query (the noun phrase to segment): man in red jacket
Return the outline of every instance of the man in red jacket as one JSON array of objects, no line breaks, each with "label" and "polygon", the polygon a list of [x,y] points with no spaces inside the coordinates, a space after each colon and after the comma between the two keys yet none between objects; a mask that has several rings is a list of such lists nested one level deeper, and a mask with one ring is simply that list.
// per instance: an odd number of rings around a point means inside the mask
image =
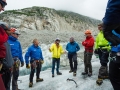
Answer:
[{"label": "man in red jacket", "polygon": [[86,38],[82,43],[82,44],[85,48],[84,55],[84,62],[85,68],[83,73],[82,74],[82,75],[86,75],[91,76],[92,74],[92,69],[91,60],[93,53],[94,39],[91,34],[91,31],[90,30],[86,30],[85,33]]}]

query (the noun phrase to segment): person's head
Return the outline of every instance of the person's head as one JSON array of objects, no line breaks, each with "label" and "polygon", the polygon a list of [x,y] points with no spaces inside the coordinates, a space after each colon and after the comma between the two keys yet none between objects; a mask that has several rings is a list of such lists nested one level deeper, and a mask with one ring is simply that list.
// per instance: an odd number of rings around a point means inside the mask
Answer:
[{"label": "person's head", "polygon": [[0,27],[2,27],[9,36],[11,34],[10,27],[7,23],[3,22],[0,22]]},{"label": "person's head", "polygon": [[91,30],[86,30],[85,33],[86,38],[87,37],[91,36]]},{"label": "person's head", "polygon": [[70,43],[73,43],[74,42],[74,38],[72,36],[70,39]]},{"label": "person's head", "polygon": [[0,0],[0,13],[2,10],[3,12],[6,5],[7,5],[6,0]]},{"label": "person's head", "polygon": [[56,37],[55,42],[58,46],[60,42],[60,40],[61,39],[57,38]]},{"label": "person's head", "polygon": [[103,23],[98,25],[98,30],[102,31],[103,29]]},{"label": "person's head", "polygon": [[37,46],[39,45],[39,43],[38,39],[34,39],[33,42],[34,45]]},{"label": "person's head", "polygon": [[12,28],[10,29],[11,33],[11,37],[12,36],[16,38],[18,38],[20,34],[18,30],[16,28]]}]

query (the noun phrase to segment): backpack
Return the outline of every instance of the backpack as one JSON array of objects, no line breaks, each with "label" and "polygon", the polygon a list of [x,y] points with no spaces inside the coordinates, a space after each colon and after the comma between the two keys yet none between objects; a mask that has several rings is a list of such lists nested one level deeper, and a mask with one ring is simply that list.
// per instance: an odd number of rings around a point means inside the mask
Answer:
[{"label": "backpack", "polygon": [[0,28],[0,59],[7,57],[6,56],[6,49],[4,45],[5,41],[6,43],[8,39],[8,36],[5,31],[1,26]]}]

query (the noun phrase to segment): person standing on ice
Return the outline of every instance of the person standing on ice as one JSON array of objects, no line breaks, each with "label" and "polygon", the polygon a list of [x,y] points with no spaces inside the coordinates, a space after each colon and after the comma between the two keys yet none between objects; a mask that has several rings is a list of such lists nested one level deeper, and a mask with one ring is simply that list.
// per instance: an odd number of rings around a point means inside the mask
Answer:
[{"label": "person standing on ice", "polygon": [[95,51],[94,52],[97,56],[98,54],[98,58],[99,56],[101,66],[99,70],[98,78],[96,82],[98,85],[101,85],[103,81],[101,80],[106,79],[108,79],[108,66],[107,68],[108,65],[107,64],[109,60],[108,61],[109,53],[111,48],[108,41],[104,38],[103,31],[103,24],[99,24],[98,27],[99,32],[96,38],[95,45]]},{"label": "person standing on ice", "polygon": [[[43,57],[41,48],[39,46],[39,41],[36,39],[33,40],[33,45],[30,46],[27,51],[25,55],[26,67],[27,68],[29,69],[31,66],[31,70],[29,80],[30,80],[29,87],[32,87],[33,85],[33,79],[35,71],[36,68],[36,82],[42,82],[43,80],[43,78],[40,78],[40,73],[42,66],[42,65],[44,62],[44,58]],[[30,58],[30,66],[29,63],[29,56]]]},{"label": "person standing on ice", "polygon": [[[77,60],[77,51],[81,50],[80,49],[79,45],[75,42],[73,37],[71,37],[70,40],[71,41],[67,44],[66,49],[68,52],[68,57],[70,65],[70,69],[69,73],[73,72],[73,76],[76,76],[77,66],[78,65]],[[73,64],[74,61],[74,66]]]},{"label": "person standing on ice", "polygon": [[9,36],[8,43],[10,44],[12,56],[13,60],[14,60],[13,71],[12,76],[13,74],[12,81],[12,90],[18,90],[18,86],[17,82],[19,75],[19,67],[21,62],[21,67],[25,66],[24,65],[24,61],[22,55],[22,50],[20,42],[18,40],[19,35],[20,35],[19,31],[15,28],[11,28],[10,31],[11,31],[11,35]]},{"label": "person standing on ice", "polygon": [[55,63],[57,63],[57,66],[56,71],[57,75],[62,75],[61,71],[60,73],[59,71],[60,61],[60,57],[62,53],[66,53],[65,52],[60,44],[60,39],[58,38],[56,38],[55,43],[53,43],[49,49],[50,52],[52,52],[52,77],[54,77],[54,76]]},{"label": "person standing on ice", "polygon": [[94,39],[92,35],[91,36],[91,31],[90,30],[86,30],[85,33],[86,38],[82,43],[82,44],[85,48],[84,55],[84,63],[85,69],[84,67],[84,72],[82,72],[82,75],[86,75],[91,76],[92,74],[92,66],[91,61],[93,53]]}]

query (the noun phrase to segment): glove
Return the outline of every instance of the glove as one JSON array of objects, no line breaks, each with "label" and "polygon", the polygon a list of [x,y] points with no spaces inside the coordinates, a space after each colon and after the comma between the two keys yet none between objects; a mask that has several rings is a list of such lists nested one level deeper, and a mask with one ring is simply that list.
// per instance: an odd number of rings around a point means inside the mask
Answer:
[{"label": "glove", "polygon": [[41,60],[40,63],[43,64],[44,62],[44,60]]},{"label": "glove", "polygon": [[21,62],[21,67],[25,66],[24,65],[24,62]]},{"label": "glove", "polygon": [[26,64],[26,68],[29,69],[30,68],[30,64]]},{"label": "glove", "polygon": [[99,54],[99,53],[98,49],[95,49],[94,54]]}]

